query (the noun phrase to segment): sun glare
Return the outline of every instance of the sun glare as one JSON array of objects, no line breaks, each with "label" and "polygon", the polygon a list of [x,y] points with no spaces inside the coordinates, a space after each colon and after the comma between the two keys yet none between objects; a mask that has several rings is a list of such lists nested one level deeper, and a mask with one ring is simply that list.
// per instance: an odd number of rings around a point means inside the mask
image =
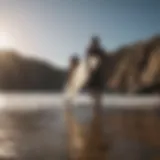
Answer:
[{"label": "sun glare", "polygon": [[9,33],[5,32],[0,32],[0,49],[8,49],[12,47],[13,47],[13,39],[11,35]]}]

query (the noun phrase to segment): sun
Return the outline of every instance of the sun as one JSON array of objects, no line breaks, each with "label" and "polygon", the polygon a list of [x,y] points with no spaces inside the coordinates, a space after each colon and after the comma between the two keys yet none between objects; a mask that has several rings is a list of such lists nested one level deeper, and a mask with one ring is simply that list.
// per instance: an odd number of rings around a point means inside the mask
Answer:
[{"label": "sun", "polygon": [[12,36],[8,33],[6,32],[0,32],[0,49],[8,49],[13,47],[13,40]]}]

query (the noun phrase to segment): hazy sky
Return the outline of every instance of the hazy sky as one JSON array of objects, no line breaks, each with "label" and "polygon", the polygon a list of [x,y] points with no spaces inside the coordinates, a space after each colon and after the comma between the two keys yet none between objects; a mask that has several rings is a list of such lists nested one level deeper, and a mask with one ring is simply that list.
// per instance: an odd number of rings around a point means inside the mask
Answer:
[{"label": "hazy sky", "polygon": [[124,44],[138,40],[147,38],[157,33],[160,33],[160,0],[0,0],[0,31],[9,33],[14,39],[14,47],[24,52],[46,58],[56,64],[66,65],[68,61],[68,56],[74,52],[77,52],[82,55],[84,54],[84,50],[88,42],[89,38],[92,34],[99,34],[101,37],[105,48],[111,50]]}]

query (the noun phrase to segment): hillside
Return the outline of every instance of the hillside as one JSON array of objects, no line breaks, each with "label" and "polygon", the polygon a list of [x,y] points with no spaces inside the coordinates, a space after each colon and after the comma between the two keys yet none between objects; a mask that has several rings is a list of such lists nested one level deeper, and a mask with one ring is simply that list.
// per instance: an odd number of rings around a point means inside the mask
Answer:
[{"label": "hillside", "polygon": [[40,91],[38,90],[45,91],[60,91],[62,88],[65,80],[66,72],[57,68],[53,66],[52,66],[46,62],[32,58],[28,58],[21,56],[18,52],[14,51],[0,51],[0,89],[3,90],[15,90],[13,91],[25,90]]},{"label": "hillside", "polygon": [[[128,45],[129,46],[124,46],[115,51],[110,57],[110,59],[114,59],[114,64],[114,68],[112,68],[112,73],[108,76],[109,79],[107,84],[109,89],[111,89],[115,91],[116,92],[122,92],[126,93],[131,92],[141,92],[141,91],[145,93],[145,88],[149,93],[149,90],[154,93],[155,87],[153,86],[160,86],[160,35],[158,35],[153,37],[148,40],[140,41],[134,44]],[[160,88],[155,90],[159,92]],[[110,64],[107,66],[110,67]]]},{"label": "hillside", "polygon": [[[107,88],[109,92],[130,93],[160,93],[160,34],[147,40],[139,41],[133,44],[123,46],[113,52],[106,54],[107,60],[107,64],[106,73],[108,78],[107,83]],[[0,90],[18,90],[47,91],[59,91],[62,89],[66,79],[66,71],[58,68],[44,61],[39,60],[32,58],[27,58],[21,55],[16,51],[4,51],[0,50]]]}]

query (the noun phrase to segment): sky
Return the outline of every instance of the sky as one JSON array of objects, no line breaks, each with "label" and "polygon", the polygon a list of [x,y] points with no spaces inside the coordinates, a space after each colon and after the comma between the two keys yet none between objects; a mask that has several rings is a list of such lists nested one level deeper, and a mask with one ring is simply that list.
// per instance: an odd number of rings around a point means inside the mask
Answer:
[{"label": "sky", "polygon": [[91,35],[98,35],[101,37],[103,45],[107,50],[113,50],[123,45],[140,40],[148,38],[160,32],[160,0],[0,0],[0,32],[7,32],[13,40],[12,45],[16,49],[27,55],[37,56],[47,60],[56,65],[63,66],[67,66],[69,56],[76,52],[80,55],[83,56]]}]

